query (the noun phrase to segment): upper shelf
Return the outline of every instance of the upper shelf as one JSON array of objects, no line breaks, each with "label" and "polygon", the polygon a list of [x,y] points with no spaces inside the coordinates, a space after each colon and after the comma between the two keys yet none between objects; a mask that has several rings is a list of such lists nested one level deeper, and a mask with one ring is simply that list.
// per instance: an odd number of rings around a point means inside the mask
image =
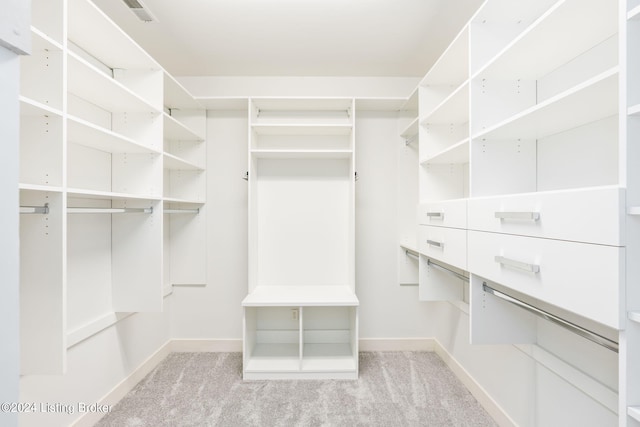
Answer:
[{"label": "upper shelf", "polygon": [[359,306],[358,298],[348,286],[257,286],[242,302],[242,306],[247,307],[272,306]]},{"label": "upper shelf", "polygon": [[420,123],[425,124],[429,123],[434,124],[459,124],[469,122],[469,85],[467,81],[455,90],[431,111],[421,118]]},{"label": "upper shelf", "polygon": [[164,134],[164,138],[170,140],[193,141],[203,141],[202,137],[198,135],[182,123],[171,116],[165,113],[163,115]]},{"label": "upper shelf", "polygon": [[161,69],[158,63],[96,6],[90,0],[69,0],[68,5],[68,38],[83,49],[89,52],[104,64],[113,69]]},{"label": "upper shelf", "polygon": [[252,129],[259,135],[349,135],[352,130],[352,126],[348,124],[286,124],[256,124],[252,125]]},{"label": "upper shelf", "polygon": [[637,6],[636,6],[627,12],[627,19],[630,20],[640,20],[640,5],[639,5]]},{"label": "upper shelf", "polygon": [[468,79],[469,60],[469,27],[465,26],[463,29],[430,69],[420,83],[421,86],[442,85],[453,86],[457,86]]},{"label": "upper shelf", "polygon": [[298,150],[284,149],[255,149],[251,150],[251,155],[257,158],[274,159],[349,159],[353,154],[351,150],[334,150],[302,149]]},{"label": "upper shelf", "polygon": [[72,116],[68,116],[68,138],[70,142],[111,153],[152,153],[159,154],[158,151],[140,144],[132,139],[76,117]]},{"label": "upper shelf", "polygon": [[260,112],[271,111],[344,111],[351,110],[352,102],[352,98],[252,98],[252,102],[255,108]]},{"label": "upper shelf", "polygon": [[593,78],[575,87],[515,115],[492,127],[473,136],[473,138],[494,139],[529,138],[541,138],[616,114],[618,109],[618,68],[616,67]]},{"label": "upper shelf", "polygon": [[171,75],[165,72],[163,76],[164,106],[170,109],[203,109],[199,102],[195,100],[193,96]]},{"label": "upper shelf", "polygon": [[[534,80],[545,75],[596,45],[617,33],[617,7],[612,7],[611,2],[599,0],[566,0],[558,2],[501,50],[498,54],[476,73],[474,77],[504,79],[529,79]],[[570,29],[566,26],[570,22]]]},{"label": "upper shelf", "polygon": [[75,53],[70,51],[68,54],[68,88],[69,92],[111,112],[141,112],[158,111],[155,107],[119,82],[98,69]]}]

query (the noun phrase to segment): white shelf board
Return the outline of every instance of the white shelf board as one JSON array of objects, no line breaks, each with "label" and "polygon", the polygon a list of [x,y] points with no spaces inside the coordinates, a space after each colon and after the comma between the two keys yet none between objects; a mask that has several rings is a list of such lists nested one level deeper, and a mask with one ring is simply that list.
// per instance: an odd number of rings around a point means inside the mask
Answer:
[{"label": "white shelf board", "polygon": [[640,422],[640,406],[632,406],[627,408],[627,412],[629,416]]},{"label": "white shelf board", "polygon": [[316,124],[255,124],[250,127],[259,135],[349,135],[352,130],[352,125],[348,124],[324,124],[320,125]]},{"label": "white shelf board", "polygon": [[638,5],[627,12],[627,19],[630,20],[640,20],[640,5]]},{"label": "white shelf board", "polygon": [[431,111],[421,118],[420,123],[425,124],[429,123],[434,124],[438,124],[465,123],[469,121],[469,82],[467,80],[459,86],[447,97]]},{"label": "white shelf board", "polygon": [[419,251],[416,245],[400,244],[400,247],[411,252],[415,254],[413,255],[419,255]]},{"label": "white shelf board", "polygon": [[89,0],[75,0],[68,3],[68,38],[73,42],[84,49],[110,68],[129,69],[161,69],[160,65],[130,37],[121,29],[103,12]]},{"label": "white shelf board", "polygon": [[179,121],[173,117],[166,113],[163,113],[163,120],[164,138],[170,140],[193,141],[203,141],[202,137],[198,135]]},{"label": "white shelf board", "polygon": [[23,191],[27,191],[50,192],[56,192],[60,193],[64,190],[59,186],[51,186],[35,184],[23,183],[19,183],[19,190]]},{"label": "white shelf board", "polygon": [[259,149],[257,150],[251,150],[251,155],[257,158],[282,159],[346,159],[350,158],[352,154],[352,150],[293,150],[271,149]]},{"label": "white shelf board", "polygon": [[288,98],[289,97],[277,98],[270,97],[266,98],[256,97],[252,99],[253,103],[259,110],[270,111],[346,111],[351,109],[352,103],[352,98],[308,98],[304,97]]},{"label": "white shelf board", "polygon": [[636,116],[640,116],[640,104],[638,104],[628,107],[628,111],[627,112],[628,115]]},{"label": "white shelf board", "polygon": [[359,306],[358,298],[348,286],[257,286],[253,291],[249,293],[242,302],[242,306],[249,307],[272,306]]},{"label": "white shelf board", "polygon": [[170,109],[202,109],[203,107],[173,76],[166,72],[163,73],[164,105]]},{"label": "white shelf board", "polygon": [[74,53],[69,51],[68,54],[68,90],[77,96],[103,108],[111,112],[151,112],[158,110],[149,103],[116,80],[107,75]]},{"label": "white shelf board", "polygon": [[616,114],[618,109],[618,67],[596,76],[581,84],[509,118],[474,136],[472,138],[497,139],[526,138],[541,138]]},{"label": "white shelf board", "polygon": [[165,152],[164,155],[164,168],[171,170],[188,170],[201,171],[205,169],[203,168],[169,153]]},{"label": "white shelf board", "polygon": [[309,343],[303,345],[302,370],[316,372],[330,371],[334,372],[347,371],[355,371],[357,367],[356,358],[349,343]]},{"label": "white shelf board", "polygon": [[629,207],[628,210],[628,214],[631,215],[640,215],[640,207],[636,206],[632,207]]},{"label": "white shelf board", "polygon": [[[480,70],[474,75],[484,78],[534,80],[549,73],[585,51],[617,33],[617,8],[606,2],[595,0],[583,1],[559,1],[502,50]],[[567,29],[567,22],[571,22],[571,29]]]},{"label": "white shelf board", "polygon": [[417,117],[409,123],[400,134],[401,138],[407,139],[412,137],[418,134],[419,128],[419,118]]},{"label": "white shelf board", "polygon": [[68,188],[67,193],[68,197],[89,199],[134,200],[157,201],[161,200],[161,196],[155,195],[130,194],[126,193],[118,193],[106,191],[93,190],[76,188]]},{"label": "white shelf board", "polygon": [[400,108],[400,111],[418,111],[419,105],[419,87],[416,87],[412,92],[405,100],[405,101]]},{"label": "white shelf board", "polygon": [[57,116],[62,117],[62,111],[51,107],[47,105],[23,96],[19,96],[20,106],[20,114],[23,116]]},{"label": "white shelf board", "polygon": [[439,58],[430,69],[421,81],[420,86],[439,85],[456,86],[468,79],[468,71],[469,67],[468,63],[469,53],[469,27],[465,26]]},{"label": "white shelf board", "polygon": [[248,97],[195,97],[195,100],[201,105],[208,110],[235,111],[246,111],[248,108]]},{"label": "white shelf board", "polygon": [[421,164],[462,164],[469,163],[469,138],[465,138],[465,139],[433,155],[427,157],[421,161]]},{"label": "white shelf board", "polygon": [[205,203],[205,201],[204,200],[196,199],[188,199],[172,197],[163,197],[162,199],[165,204],[168,203],[186,204],[193,205],[201,205]]},{"label": "white shelf board", "polygon": [[45,51],[43,50],[60,52],[64,49],[58,42],[41,31],[35,27],[31,26],[32,42],[32,51]]},{"label": "white shelf board", "polygon": [[152,148],[144,146],[129,138],[74,116],[68,116],[67,126],[68,128],[68,138],[69,142],[111,153],[153,153],[160,154],[160,152]]},{"label": "white shelf board", "polygon": [[633,311],[628,313],[628,318],[632,321],[637,322],[635,323],[640,323],[640,312],[636,311]]},{"label": "white shelf board", "polygon": [[252,353],[247,360],[244,369],[247,372],[298,372],[300,368],[299,344],[295,343],[257,343],[254,348]]},{"label": "white shelf board", "polygon": [[357,111],[398,111],[402,110],[406,103],[407,99],[403,97],[375,98],[366,98],[356,98],[355,103]]}]

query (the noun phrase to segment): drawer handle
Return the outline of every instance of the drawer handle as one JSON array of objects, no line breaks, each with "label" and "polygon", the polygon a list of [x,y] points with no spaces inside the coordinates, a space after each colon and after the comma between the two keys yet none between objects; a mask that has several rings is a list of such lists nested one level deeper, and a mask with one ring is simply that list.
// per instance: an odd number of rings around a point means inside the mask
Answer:
[{"label": "drawer handle", "polygon": [[444,244],[445,243],[432,240],[427,240],[426,243],[431,246],[436,246],[434,247],[443,248],[444,246]]},{"label": "drawer handle", "polygon": [[536,221],[540,219],[540,212],[495,212],[495,218],[501,219],[524,220]]},{"label": "drawer handle", "polygon": [[426,214],[429,219],[443,219],[444,217],[444,212],[427,212]]},{"label": "drawer handle", "polygon": [[495,256],[495,261],[502,265],[511,267],[528,272],[534,273],[538,273],[540,270],[540,266],[535,264],[530,264],[519,261],[514,260],[501,256]]}]

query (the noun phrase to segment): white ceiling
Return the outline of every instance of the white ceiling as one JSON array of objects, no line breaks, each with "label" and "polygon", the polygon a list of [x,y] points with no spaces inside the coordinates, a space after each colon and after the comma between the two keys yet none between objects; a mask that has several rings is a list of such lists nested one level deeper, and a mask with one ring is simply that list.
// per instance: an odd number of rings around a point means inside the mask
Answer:
[{"label": "white ceiling", "polygon": [[122,0],[93,0],[104,11],[171,73],[178,76],[383,76],[422,76],[479,6],[483,0],[140,0],[157,19],[155,23],[141,22]]}]

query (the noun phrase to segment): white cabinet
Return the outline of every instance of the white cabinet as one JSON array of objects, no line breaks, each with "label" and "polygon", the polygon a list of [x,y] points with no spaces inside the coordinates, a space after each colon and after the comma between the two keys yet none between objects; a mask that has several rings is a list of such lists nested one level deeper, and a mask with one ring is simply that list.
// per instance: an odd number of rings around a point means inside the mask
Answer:
[{"label": "white cabinet", "polygon": [[[204,146],[205,112],[189,94],[125,33],[89,0],[49,1],[39,0],[32,3],[34,55],[22,58],[20,167],[21,239],[21,348],[23,374],[59,374],[65,371],[67,349],[116,321],[115,312],[162,311],[164,282],[204,283],[204,221],[197,215],[205,200],[204,175]],[[188,278],[168,266],[182,264],[179,256],[190,257]],[[199,176],[185,185],[173,172],[184,169]],[[174,222],[172,211],[188,212]]]},{"label": "white cabinet", "polygon": [[[353,99],[254,98],[250,100],[249,181],[249,291],[244,301],[244,378],[357,378],[357,299],[355,295],[354,258],[354,210],[355,174]],[[332,319],[336,314],[347,319],[333,330]]]}]

